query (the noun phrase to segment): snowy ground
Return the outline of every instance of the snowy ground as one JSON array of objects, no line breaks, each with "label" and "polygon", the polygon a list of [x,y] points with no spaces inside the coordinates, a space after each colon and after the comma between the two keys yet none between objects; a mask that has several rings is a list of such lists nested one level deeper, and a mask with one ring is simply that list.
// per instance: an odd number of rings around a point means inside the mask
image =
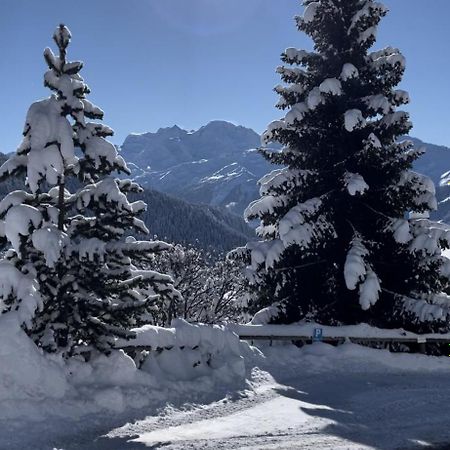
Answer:
[{"label": "snowy ground", "polygon": [[385,351],[371,350],[349,344],[336,348],[323,344],[315,344],[301,350],[289,345],[263,348],[263,354],[247,350],[247,380],[246,384],[212,381],[173,383],[171,389],[164,391],[171,406],[165,405],[164,395],[143,409],[117,414],[95,414],[71,421],[56,418],[39,423],[3,425],[0,429],[1,449],[65,449],[108,450],[158,448],[173,449],[377,449],[450,448],[450,358],[436,358],[417,355],[392,355]]}]

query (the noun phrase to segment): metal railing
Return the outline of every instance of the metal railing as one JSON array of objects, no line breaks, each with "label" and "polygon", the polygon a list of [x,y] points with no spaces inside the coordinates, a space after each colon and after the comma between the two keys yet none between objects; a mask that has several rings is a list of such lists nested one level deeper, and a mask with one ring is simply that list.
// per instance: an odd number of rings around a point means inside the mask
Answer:
[{"label": "metal railing", "polygon": [[450,339],[448,338],[413,336],[415,337],[370,337],[342,336],[323,336],[319,339],[306,335],[254,335],[242,333],[239,333],[239,338],[242,340],[250,341],[253,346],[254,341],[269,341],[271,346],[273,341],[282,341],[301,342],[305,344],[309,344],[313,342],[322,342],[339,345],[345,342],[351,342],[357,344],[414,344],[418,344],[419,351],[422,353],[426,353],[427,343],[442,344],[450,344]]}]

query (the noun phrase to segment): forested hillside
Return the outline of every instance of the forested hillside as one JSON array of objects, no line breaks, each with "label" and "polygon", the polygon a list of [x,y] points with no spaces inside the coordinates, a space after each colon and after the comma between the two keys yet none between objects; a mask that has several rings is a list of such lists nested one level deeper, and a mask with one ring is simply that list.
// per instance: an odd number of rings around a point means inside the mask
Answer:
[{"label": "forested hillside", "polygon": [[[191,244],[197,247],[205,249],[210,248],[219,252],[225,252],[246,242],[254,237],[254,231],[246,224],[242,218],[221,208],[198,204],[193,204],[146,187],[144,192],[136,195],[148,204],[147,210],[143,215],[143,219],[149,229],[151,234],[175,243]],[[0,183],[0,197],[14,190],[23,188],[23,184],[18,180],[8,180]],[[6,156],[2,154],[0,158],[0,165],[6,160]]]}]

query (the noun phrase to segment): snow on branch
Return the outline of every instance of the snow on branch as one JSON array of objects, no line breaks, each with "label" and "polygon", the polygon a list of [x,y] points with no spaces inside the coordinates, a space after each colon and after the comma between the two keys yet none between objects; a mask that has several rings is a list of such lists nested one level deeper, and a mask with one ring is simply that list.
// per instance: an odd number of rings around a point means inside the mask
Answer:
[{"label": "snow on branch", "polygon": [[253,219],[269,213],[273,213],[275,209],[284,206],[286,201],[287,201],[287,197],[280,195],[265,195],[260,198],[254,201],[248,206],[244,212],[244,216],[246,220],[251,220]]},{"label": "snow on branch", "polygon": [[359,72],[357,68],[352,64],[350,63],[345,63],[343,67],[340,75],[340,79],[345,82],[346,81],[356,78],[359,76]]},{"label": "snow on branch", "polygon": [[410,186],[414,189],[415,193],[414,201],[415,205],[419,210],[425,208],[428,210],[437,210],[437,200],[435,195],[436,191],[433,181],[427,176],[411,171],[403,171],[399,181],[397,184],[399,187]]},{"label": "snow on branch", "polygon": [[0,167],[0,181],[4,181],[7,178],[15,175],[22,171],[26,171],[27,160],[27,156],[14,154]]},{"label": "snow on branch", "polygon": [[344,184],[347,190],[352,197],[358,194],[362,195],[365,191],[369,189],[368,185],[360,174],[348,172],[346,172],[344,176]]},{"label": "snow on branch", "polygon": [[391,219],[391,220],[386,229],[392,232],[394,237],[395,241],[401,244],[405,244],[409,242],[413,239],[411,232],[410,223],[408,220],[400,218],[401,219]]},{"label": "snow on branch", "polygon": [[260,195],[267,195],[283,187],[287,189],[292,186],[302,186],[307,180],[316,173],[310,170],[297,169],[285,167],[281,169],[277,169],[263,176],[258,182],[260,185]]},{"label": "snow on branch", "polygon": [[312,217],[318,213],[322,205],[322,201],[318,198],[313,198],[292,208],[279,222],[279,235],[281,240],[286,247],[292,244],[296,244],[303,248],[308,247],[313,240],[321,236],[331,226],[323,214],[313,220]]},{"label": "snow on branch", "polygon": [[[325,98],[322,93],[322,92],[319,87],[315,87],[308,94],[306,102],[309,109],[310,110],[315,110],[319,105],[324,103],[325,102]],[[331,87],[329,86],[324,86],[324,89],[329,88]],[[337,87],[335,84],[334,88],[337,89]]]},{"label": "snow on branch", "polygon": [[308,5],[305,9],[302,19],[304,23],[310,23],[314,21],[320,5],[320,1],[316,1],[308,4]]},{"label": "snow on branch", "polygon": [[363,100],[366,104],[368,108],[376,114],[388,114],[392,110],[393,106],[390,101],[385,95],[381,94],[376,94],[363,98]]},{"label": "snow on branch", "polygon": [[363,244],[360,238],[355,237],[351,244],[350,250],[348,251],[344,268],[344,274],[346,285],[349,290],[355,290],[358,284],[363,281],[367,273],[366,266],[364,259],[369,253],[365,246]]},{"label": "snow on branch", "polygon": [[319,89],[321,93],[330,94],[336,96],[342,95],[342,87],[341,83],[338,79],[334,78],[329,78],[325,80],[319,85]]},{"label": "snow on branch", "polygon": [[[256,270],[260,264],[267,269],[273,267],[280,259],[285,250],[292,245],[297,245],[303,249],[307,248],[315,241],[320,239],[325,233],[334,234],[334,228],[325,215],[319,212],[323,202],[318,198],[313,198],[292,208],[280,219],[278,224],[271,230],[271,234],[279,237],[270,240],[247,243],[247,248],[250,253],[252,268]],[[264,234],[266,229],[260,229],[259,233]]]},{"label": "snow on branch", "polygon": [[358,10],[352,18],[350,26],[348,30],[348,35],[356,28],[360,28],[364,26],[364,24],[368,23],[368,19],[375,17],[379,18],[387,13],[388,9],[381,3],[370,0],[365,3],[363,7]]},{"label": "snow on branch", "polygon": [[49,224],[34,231],[32,235],[32,241],[34,248],[35,248],[43,253],[47,266],[53,268],[60,259],[61,254],[68,242],[68,238],[67,234],[61,231],[54,225]]},{"label": "snow on branch", "polygon": [[363,310],[367,310],[378,301],[380,291],[381,293],[380,281],[375,273],[366,261],[369,254],[368,250],[364,245],[360,237],[356,235],[352,241],[350,250],[348,251],[344,267],[344,276],[346,285],[349,290],[355,290],[359,286],[359,302]]},{"label": "snow on branch", "polygon": [[297,121],[298,123],[302,122],[306,114],[308,113],[309,109],[308,105],[306,103],[302,102],[303,103],[298,103],[292,106],[288,113],[285,116],[284,121],[286,125],[294,125]]},{"label": "snow on branch", "polygon": [[435,255],[440,255],[442,247],[450,248],[450,225],[440,222],[435,222],[428,219],[420,218],[422,219],[416,219],[410,220],[410,227],[413,238],[409,246],[410,250],[413,252],[421,252],[432,256]]},{"label": "snow on branch", "polygon": [[282,56],[282,60],[287,63],[292,64],[296,64],[300,65],[305,63],[305,61],[309,59],[312,56],[317,56],[317,54],[313,53],[303,50],[296,49],[291,47],[292,48],[288,48],[283,52]]},{"label": "snow on branch", "polygon": [[23,204],[32,201],[35,197],[35,196],[26,192],[22,190],[16,190],[7,194],[0,202],[0,217],[3,217],[8,211],[11,207]]},{"label": "snow on branch", "polygon": [[138,253],[143,254],[149,255],[172,249],[174,247],[170,244],[166,243],[162,241],[138,241],[131,237],[124,242],[112,242],[107,244],[107,251],[119,251],[124,255],[131,256]]},{"label": "snow on branch", "polygon": [[[81,210],[88,207],[92,202],[101,203],[105,206],[111,203],[117,205],[118,210],[133,212],[133,208],[132,203],[129,202],[125,194],[120,189],[120,181],[115,179],[114,177],[107,177],[96,183],[84,186],[75,196],[77,203],[77,208]],[[142,206],[139,202],[139,208]]]},{"label": "snow on branch", "polygon": [[399,296],[402,300],[403,306],[405,311],[414,314],[418,322],[434,322],[436,321],[447,322],[450,317],[450,296],[444,293],[439,294],[419,294],[413,297]]},{"label": "snow on branch", "polygon": [[[8,261],[2,260],[0,263],[0,312],[7,311],[14,309],[20,322],[25,324],[30,328],[32,319],[36,310],[42,307],[42,300],[40,295],[37,280],[31,274],[27,275],[19,271],[13,264]],[[13,297],[16,303],[10,304]]]},{"label": "snow on branch", "polygon": [[393,68],[394,67],[398,67],[403,70],[404,70],[406,64],[406,60],[398,48],[388,47],[379,51],[372,52],[368,57],[370,63],[372,67],[380,71]]},{"label": "snow on branch", "polygon": [[39,227],[42,221],[42,214],[38,209],[28,205],[21,204],[10,208],[5,218],[5,228],[4,226],[5,235],[15,250],[20,256],[21,250],[22,237],[29,236],[33,230]]},{"label": "snow on branch", "polygon": [[358,109],[353,109],[347,111],[344,116],[345,129],[349,132],[353,132],[356,129],[362,128],[366,126],[366,121],[363,116],[361,111]]}]

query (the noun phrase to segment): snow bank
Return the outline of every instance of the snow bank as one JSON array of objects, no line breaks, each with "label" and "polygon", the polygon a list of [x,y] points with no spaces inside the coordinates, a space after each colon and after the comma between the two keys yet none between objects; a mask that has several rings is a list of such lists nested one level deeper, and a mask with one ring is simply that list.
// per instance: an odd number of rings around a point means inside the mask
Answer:
[{"label": "snow bank", "polygon": [[56,363],[44,357],[38,349],[19,326],[18,318],[13,312],[0,317],[0,401],[2,405],[0,409],[0,419],[11,419],[17,417],[26,416],[34,409],[30,405],[50,399],[61,399],[67,394],[69,387],[65,374]]},{"label": "snow bank", "polygon": [[233,374],[239,377],[243,377],[245,373],[245,367],[241,349],[242,345],[237,335],[223,326],[216,325],[210,326],[201,324],[193,325],[181,319],[177,319],[172,322],[172,328],[165,328],[149,325],[133,330],[136,334],[136,339],[127,340],[118,340],[116,347],[138,347],[143,346],[151,349],[142,366],[142,370],[172,380],[191,380],[206,375],[215,369],[228,370]]},{"label": "snow bank", "polygon": [[[400,353],[392,353],[387,350],[374,349],[350,343],[346,343],[337,347],[324,343],[318,342],[299,348],[286,343],[260,346],[263,358],[259,358],[255,362],[261,369],[270,370],[276,366],[280,372],[292,372],[299,376],[308,374],[331,373],[376,373],[380,374],[414,372],[420,373],[443,372],[448,374],[450,367],[450,358],[445,356],[437,357],[418,354]],[[300,363],[293,364],[293,360]]]},{"label": "snow bank", "polygon": [[[249,345],[239,341],[237,336],[225,327],[200,325],[191,325],[181,320],[174,321],[173,328],[146,327],[136,330],[137,336],[134,342],[126,341],[126,345],[150,345],[155,351],[150,351],[140,370],[133,359],[120,349],[108,356],[97,354],[88,363],[75,359],[66,362],[57,356],[43,353],[21,329],[18,315],[13,312],[0,316],[0,401],[2,405],[0,412],[0,421],[23,419],[30,421],[41,421],[53,417],[77,418],[91,414],[116,413],[181,399],[204,392],[214,392],[228,388],[233,390],[245,383],[245,368],[243,354],[249,353]],[[143,356],[138,354],[136,361]]]}]

